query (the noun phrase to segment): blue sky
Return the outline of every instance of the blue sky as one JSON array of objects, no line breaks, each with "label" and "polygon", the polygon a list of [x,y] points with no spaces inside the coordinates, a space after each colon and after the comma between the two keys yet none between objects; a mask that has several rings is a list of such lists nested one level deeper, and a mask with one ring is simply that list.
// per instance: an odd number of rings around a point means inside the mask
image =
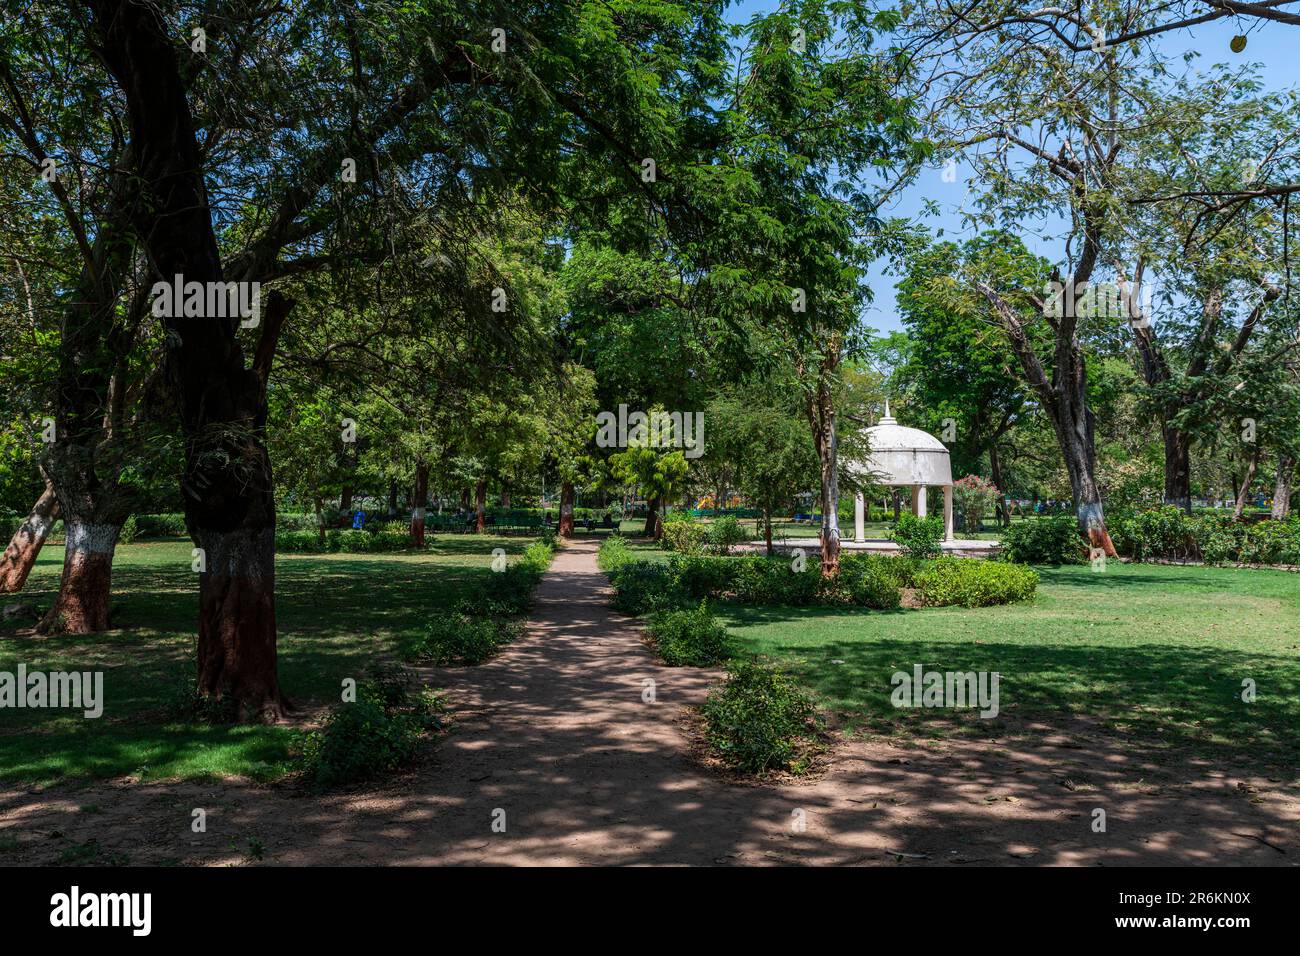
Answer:
[{"label": "blue sky", "polygon": [[[1227,18],[1153,37],[1153,44],[1172,58],[1191,50],[1199,53],[1198,69],[1206,69],[1217,62],[1238,65],[1257,63],[1266,86],[1278,90],[1300,85],[1300,27],[1245,17]],[[956,212],[965,195],[967,170],[959,167],[955,183],[944,183],[939,169],[927,170],[913,184],[901,191],[883,214],[920,219],[934,230],[942,229],[946,238],[962,238],[971,234]],[[879,263],[868,273],[874,297],[865,317],[866,323],[882,333],[901,329],[895,309],[894,278],[884,273],[888,263]],[[729,20],[742,23],[756,13],[779,9],[779,0],[741,0],[730,8]],[[1058,237],[1026,234],[1021,237],[1031,249],[1055,261],[1062,254]],[[1229,40],[1242,32],[1249,38],[1246,50],[1240,55],[1230,52]],[[927,199],[941,206],[940,214],[923,216],[922,207]]]}]

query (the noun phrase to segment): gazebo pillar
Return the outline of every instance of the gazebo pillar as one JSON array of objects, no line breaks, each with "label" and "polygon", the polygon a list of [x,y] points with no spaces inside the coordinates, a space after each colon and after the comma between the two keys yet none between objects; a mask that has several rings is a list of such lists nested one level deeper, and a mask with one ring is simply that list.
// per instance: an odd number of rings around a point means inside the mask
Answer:
[{"label": "gazebo pillar", "polygon": [[854,516],[854,521],[855,541],[860,543],[865,541],[864,494],[860,491],[855,495]]},{"label": "gazebo pillar", "polygon": [[944,515],[945,541],[954,541],[953,499],[953,485],[946,485],[943,487],[944,499]]},{"label": "gazebo pillar", "polygon": [[915,516],[924,518],[927,514],[926,501],[926,487],[915,483],[912,487],[912,509]]}]

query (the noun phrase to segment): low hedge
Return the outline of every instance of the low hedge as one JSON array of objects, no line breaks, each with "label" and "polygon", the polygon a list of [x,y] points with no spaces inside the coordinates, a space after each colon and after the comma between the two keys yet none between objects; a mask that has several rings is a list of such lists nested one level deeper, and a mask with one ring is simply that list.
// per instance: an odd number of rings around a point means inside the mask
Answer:
[{"label": "low hedge", "polygon": [[1020,602],[1034,598],[1038,581],[1037,573],[1023,565],[966,558],[945,557],[938,559],[916,574],[916,588],[922,603],[928,606],[944,606],[957,605],[971,608]]},{"label": "low hedge", "polygon": [[1285,520],[1267,519],[1253,522],[1237,521],[1231,514],[1220,512],[1203,512],[1191,515],[1171,504],[1160,507],[1116,515],[1110,522],[1111,536],[1118,552],[1137,561],[1153,559],[1180,560],[1199,560],[1209,564],[1263,564],[1300,565],[1300,516],[1293,516]]}]

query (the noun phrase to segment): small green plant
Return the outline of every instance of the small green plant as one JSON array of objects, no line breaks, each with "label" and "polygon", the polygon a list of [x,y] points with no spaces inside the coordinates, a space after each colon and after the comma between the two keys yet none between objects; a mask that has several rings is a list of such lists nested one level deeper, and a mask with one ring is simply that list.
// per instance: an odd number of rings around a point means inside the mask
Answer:
[{"label": "small green plant", "polygon": [[597,556],[597,564],[600,570],[608,575],[623,565],[636,560],[635,556],[626,539],[618,534],[612,534],[602,543]]},{"label": "small green plant", "polygon": [[889,557],[877,555],[841,556],[839,575],[834,584],[835,588],[853,604],[877,610],[893,610],[901,606],[902,581],[908,577],[904,569],[893,565],[912,564],[914,559]]},{"label": "small green plant", "polygon": [[399,668],[384,668],[371,671],[371,676],[358,684],[356,701],[337,706],[327,719],[322,729],[307,735],[302,742],[301,757],[306,776],[317,788],[326,788],[368,779],[400,768],[414,757],[422,737],[431,730],[443,728],[446,709],[441,697],[428,691],[413,695],[407,689],[410,673]]},{"label": "small green plant", "polygon": [[437,612],[432,616],[423,633],[406,645],[404,654],[405,660],[441,667],[478,665],[491,658],[505,645],[517,637],[521,629],[521,624],[499,617],[479,616],[454,610]]},{"label": "small green plant", "polygon": [[1015,522],[1001,532],[999,558],[1014,563],[1052,565],[1080,563],[1084,557],[1084,548],[1076,520],[1072,515],[1058,515],[1047,517],[1037,517]]},{"label": "small green plant", "polygon": [[736,517],[731,515],[727,515],[718,518],[708,527],[707,536],[707,547],[712,553],[727,556],[735,546],[752,540],[752,536]]},{"label": "small green plant", "polygon": [[235,724],[239,720],[238,705],[232,698],[211,696],[200,693],[194,666],[189,664],[176,672],[164,709],[166,716],[174,720],[191,721],[213,725]]},{"label": "small green plant", "polygon": [[918,558],[933,558],[942,554],[940,544],[943,540],[945,531],[943,520],[937,516],[920,517],[909,514],[902,514],[891,532],[891,537],[898,545],[903,554]]},{"label": "small green plant", "polygon": [[669,666],[689,666],[700,667],[716,665],[727,657],[727,632],[709,609],[706,602],[701,602],[697,608],[659,611],[650,618],[649,629],[659,655]]},{"label": "small green plant", "polygon": [[758,774],[775,770],[806,771],[816,750],[822,723],[813,700],[789,676],[766,661],[753,659],[730,665],[727,681],[710,694],[702,706],[706,740],[726,765],[750,773]]}]

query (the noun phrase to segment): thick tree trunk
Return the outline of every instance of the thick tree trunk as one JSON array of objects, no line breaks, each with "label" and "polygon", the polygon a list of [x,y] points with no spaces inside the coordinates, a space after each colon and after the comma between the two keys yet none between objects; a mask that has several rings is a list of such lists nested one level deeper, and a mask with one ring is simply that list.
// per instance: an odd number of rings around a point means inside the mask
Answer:
[{"label": "thick tree trunk", "polygon": [[508,486],[503,486],[501,493],[501,507],[507,509],[511,507],[511,494]]},{"label": "thick tree trunk", "polygon": [[481,534],[486,533],[486,513],[487,479],[479,479],[476,484],[475,495],[475,532]]},{"label": "thick tree trunk", "polygon": [[763,520],[766,550],[766,554],[770,556],[774,555],[774,551],[772,531],[771,509],[766,507],[763,511]]},{"label": "thick tree trunk", "polygon": [[27,517],[14,534],[0,561],[0,593],[13,593],[22,589],[48,536],[58,517],[59,511],[58,500],[52,484],[47,480],[46,487]]},{"label": "thick tree trunk", "polygon": [[659,517],[660,498],[652,496],[647,503],[647,514],[646,523],[643,531],[643,535],[658,541],[661,536],[661,524]]},{"label": "thick tree trunk", "polygon": [[108,630],[113,555],[121,528],[121,524],[87,524],[77,518],[65,518],[65,556],[59,594],[53,605],[38,625],[37,632],[45,634],[89,634]]},{"label": "thick tree trunk", "polygon": [[1290,500],[1292,492],[1292,484],[1296,461],[1295,457],[1280,452],[1278,458],[1271,517],[1279,520],[1287,518],[1290,512]]},{"label": "thick tree trunk", "polygon": [[387,516],[390,518],[396,518],[399,512],[398,505],[398,485],[395,479],[390,482],[388,501]]},{"label": "thick tree trunk", "polygon": [[1234,518],[1240,520],[1243,516],[1245,507],[1249,498],[1262,453],[1262,446],[1256,443],[1248,460],[1246,470],[1241,482],[1234,507]]},{"label": "thick tree trunk", "polygon": [[891,490],[893,520],[896,524],[900,519],[901,513],[901,502],[899,489],[895,488]]},{"label": "thick tree trunk", "polygon": [[468,510],[471,505],[471,495],[469,487],[464,487],[461,491],[461,510]]},{"label": "thick tree trunk", "polygon": [[417,463],[415,483],[415,491],[410,528],[410,536],[412,547],[417,548],[423,548],[425,544],[426,505],[428,492],[429,465],[422,461]]},{"label": "thick tree trunk", "polygon": [[340,510],[345,514],[349,514],[352,510],[354,489],[349,485],[344,485],[341,490],[340,503]]},{"label": "thick tree trunk", "polygon": [[[294,303],[273,292],[257,317],[262,327],[251,369],[246,363],[238,334],[241,315],[186,316],[174,308],[161,319],[169,342],[163,365],[166,383],[186,440],[186,462],[181,484],[188,530],[205,559],[199,582],[198,685],[202,694],[235,699],[242,717],[278,718],[288,707],[278,688],[274,591],[274,504],[271,465],[264,442],[267,382],[280,330]],[[166,34],[167,22],[152,6],[120,0],[87,0],[98,36],[97,51],[125,96],[136,163],[132,171],[145,199],[133,208],[133,226],[160,278],[205,284],[225,281],[206,191],[204,162],[177,57],[178,44]],[[278,245],[258,249],[235,279],[248,282],[276,255]]]},{"label": "thick tree trunk", "polygon": [[563,538],[570,538],[574,536],[574,507],[575,491],[573,483],[567,481],[562,483],[559,514],[558,535]]},{"label": "thick tree trunk", "polygon": [[1162,427],[1164,447],[1164,501],[1181,509],[1189,514],[1191,513],[1190,468],[1190,437],[1185,431],[1165,423]]}]

